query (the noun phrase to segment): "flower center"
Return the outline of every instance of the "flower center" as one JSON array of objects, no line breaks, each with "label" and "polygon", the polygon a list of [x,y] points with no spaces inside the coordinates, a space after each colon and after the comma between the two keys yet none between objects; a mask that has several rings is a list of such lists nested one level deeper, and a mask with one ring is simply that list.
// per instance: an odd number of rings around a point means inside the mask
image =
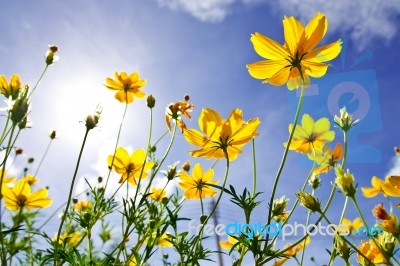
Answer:
[{"label": "flower center", "polygon": [[23,195],[17,195],[16,198],[16,202],[18,206],[22,208],[23,207],[24,207],[27,200],[27,197]]},{"label": "flower center", "polygon": [[134,165],[135,164],[131,163],[127,165],[129,166],[126,167],[126,171],[129,175],[132,171],[133,173],[134,167]]}]

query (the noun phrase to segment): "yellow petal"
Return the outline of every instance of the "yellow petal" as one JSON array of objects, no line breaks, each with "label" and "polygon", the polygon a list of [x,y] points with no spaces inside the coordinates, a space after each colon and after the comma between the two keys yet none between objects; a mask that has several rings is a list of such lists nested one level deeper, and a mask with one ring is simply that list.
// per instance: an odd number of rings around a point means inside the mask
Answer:
[{"label": "yellow petal", "polygon": [[314,130],[314,119],[308,114],[304,114],[302,117],[302,119],[301,123],[303,130],[308,134],[306,135],[310,137]]},{"label": "yellow petal", "polygon": [[374,188],[381,189],[382,187],[385,183],[385,181],[375,176],[374,175],[371,179],[371,183]]},{"label": "yellow petal", "polygon": [[189,130],[185,130],[183,134],[187,142],[188,142],[193,145],[198,146],[202,146],[206,145],[209,141],[209,139],[198,131],[194,129],[187,129]]},{"label": "yellow petal", "polygon": [[251,76],[258,79],[265,79],[269,78],[273,76],[288,65],[288,61],[284,60],[263,60],[265,61],[261,61],[249,64],[246,65]]},{"label": "yellow petal", "polygon": [[289,78],[290,72],[290,68],[288,67],[284,67],[286,68],[283,68],[278,72],[274,75],[265,81],[264,81],[276,86],[281,86],[287,82]]},{"label": "yellow petal", "polygon": [[335,42],[327,45],[325,45],[311,51],[305,55],[303,59],[309,61],[320,62],[324,62],[329,61],[335,58],[339,55],[340,52],[342,47],[341,46],[342,42],[343,41],[339,40]]},{"label": "yellow petal", "polygon": [[[205,134],[211,138],[218,131],[217,129],[222,125],[223,121],[223,120],[219,114],[219,113],[211,109],[207,108],[204,109],[203,108],[199,117],[198,122],[199,127]],[[197,145],[199,144],[195,144],[193,145]]]},{"label": "yellow petal", "polygon": [[115,95],[116,96],[114,97],[122,103],[127,101],[127,95],[128,93],[123,90],[119,90]]},{"label": "yellow petal", "polygon": [[257,32],[251,36],[251,41],[257,54],[258,54],[266,59],[281,60],[289,57],[289,53],[284,49],[284,47],[275,41]]},{"label": "yellow petal", "polygon": [[198,181],[202,180],[203,176],[203,170],[200,164],[198,162],[194,167],[192,173],[194,179]]},{"label": "yellow petal", "polygon": [[380,189],[372,188],[368,188],[362,187],[361,189],[364,196],[364,197],[369,198],[371,198],[377,196],[381,191]]},{"label": "yellow petal", "polygon": [[134,164],[135,165],[141,165],[145,162],[146,156],[145,150],[143,149],[138,149],[133,152],[130,157],[130,162]]},{"label": "yellow petal", "polygon": [[285,40],[285,44],[293,58],[295,56],[300,43],[304,42],[304,28],[302,24],[294,17],[289,17],[289,18],[285,16],[283,22]]},{"label": "yellow petal", "polygon": [[327,31],[328,26],[328,22],[324,14],[323,14],[319,12],[310,20],[305,29],[305,42],[303,46],[303,51],[305,52],[309,51],[319,44],[319,43],[325,35]]},{"label": "yellow petal", "polygon": [[110,78],[106,78],[106,82],[105,86],[110,89],[115,90],[119,90],[123,89],[122,85],[117,81]]},{"label": "yellow petal", "polygon": [[330,123],[329,119],[325,118],[321,118],[315,122],[313,130],[314,133],[319,134],[329,131],[330,127]]},{"label": "yellow petal", "polygon": [[317,78],[321,77],[325,75],[329,66],[328,64],[303,60],[301,65],[305,65],[305,71],[307,74],[308,75],[312,77]]}]

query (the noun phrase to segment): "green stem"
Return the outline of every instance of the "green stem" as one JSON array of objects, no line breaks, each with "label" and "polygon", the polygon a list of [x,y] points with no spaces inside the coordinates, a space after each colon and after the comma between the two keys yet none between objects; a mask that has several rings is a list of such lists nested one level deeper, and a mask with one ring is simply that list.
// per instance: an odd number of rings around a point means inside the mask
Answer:
[{"label": "green stem", "polygon": [[36,170],[34,174],[34,176],[37,176],[38,173],[45,158],[46,157],[50,147],[53,140],[54,139],[50,139],[50,140],[41,159]]},{"label": "green stem", "polygon": [[[221,190],[221,192],[218,197],[216,202],[213,207],[210,213],[202,224],[202,225],[195,240],[191,251],[190,254],[194,254],[195,251],[197,247],[197,245],[202,236],[202,235],[204,228],[204,227],[207,223],[216,210],[217,207],[224,193],[224,191],[228,177],[230,164],[229,159],[229,157],[226,151],[224,151],[226,159],[226,169],[222,187]],[[195,265],[195,262],[192,263]]]},{"label": "green stem", "polygon": [[46,65],[39,78],[32,90],[29,95],[28,98],[29,99],[32,95],[40,82],[45,74],[47,70],[49,65],[46,64]]},{"label": "green stem", "polygon": [[[300,259],[301,263],[298,265],[303,265],[304,258],[305,254],[306,246],[306,240],[305,241],[304,239],[302,252],[301,257],[301,261]],[[311,212],[308,212],[306,222],[306,228],[308,228],[310,222]],[[313,197],[315,193],[315,189],[313,189],[311,194]]]},{"label": "green stem", "polygon": [[253,137],[252,142],[252,149],[253,167],[253,197],[255,197],[257,190],[256,192],[257,182],[256,158],[255,145],[255,141]]},{"label": "green stem", "polygon": [[3,129],[2,133],[0,137],[0,145],[2,144],[4,140],[7,135],[6,132],[10,132],[7,129],[10,119],[10,112],[8,112],[7,119]]},{"label": "green stem", "polygon": [[88,247],[89,262],[90,264],[88,265],[93,265],[92,249],[91,233],[91,229],[89,227],[87,230]]},{"label": "green stem", "polygon": [[[348,240],[343,236],[338,233],[337,235],[343,240],[355,251],[360,255],[366,260],[371,264],[369,265],[374,265],[361,251]],[[329,219],[328,219],[324,213],[322,213],[323,217],[326,221],[328,224],[332,224]]]},{"label": "green stem", "polygon": [[111,163],[111,165],[109,165],[109,169],[108,174],[107,176],[103,194],[103,196],[106,190],[111,173],[115,158],[116,153],[118,146],[119,141],[122,129],[122,128],[127,111],[128,103],[126,102],[124,110],[121,121],[119,126],[116,143],[115,146],[113,155]]},{"label": "green stem", "polygon": [[58,229],[57,238],[55,246],[54,255],[54,266],[56,266],[58,261],[58,256],[57,258],[59,246],[59,241],[63,225],[67,216],[68,212],[71,202],[72,194],[74,186],[75,181],[79,167],[81,159],[85,145],[87,138],[90,129],[87,128],[85,132],[84,138],[83,141],[79,154],[75,169],[71,183],[71,184],[67,201],[66,207],[64,212],[62,218],[60,225]]},{"label": "green stem", "polygon": [[[368,228],[369,228],[362,212],[355,197],[356,196],[351,196],[353,197],[350,197],[357,210],[357,211],[361,218],[363,222],[365,227]],[[380,245],[379,245],[374,237],[370,237],[369,233],[368,236],[368,237],[373,240],[373,241],[375,245],[379,250],[384,257],[387,262],[387,265],[392,265],[390,261],[390,259],[387,255],[386,252],[383,251]]]},{"label": "green stem", "polygon": [[[303,80],[302,84],[300,96],[294,120],[293,125],[283,156],[277,173],[274,181],[273,188],[270,199],[269,203],[268,220],[267,224],[271,223],[272,216],[271,218],[273,202],[274,200],[277,187],[283,169],[286,161],[287,156],[290,146],[296,127],[302,104],[304,96],[304,82]],[[266,240],[264,248],[264,252],[267,249],[269,240],[269,234],[266,234]]]}]

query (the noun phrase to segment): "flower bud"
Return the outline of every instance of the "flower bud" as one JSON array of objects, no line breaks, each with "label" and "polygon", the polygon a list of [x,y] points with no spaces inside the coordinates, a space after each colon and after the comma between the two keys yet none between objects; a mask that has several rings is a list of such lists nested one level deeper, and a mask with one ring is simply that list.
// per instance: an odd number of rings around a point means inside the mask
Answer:
[{"label": "flower bud", "polygon": [[17,124],[23,121],[23,120],[27,115],[29,111],[30,107],[30,103],[28,100],[27,94],[27,90],[22,90],[24,91],[21,91],[14,103],[10,112],[11,112],[11,119],[13,123]]},{"label": "flower bud", "polygon": [[53,130],[51,130],[49,136],[51,140],[52,138],[52,140],[58,137],[57,131]]},{"label": "flower bud", "polygon": [[49,45],[49,48],[47,52],[46,51],[46,56],[45,61],[47,65],[50,65],[56,62],[60,58],[56,54],[58,51],[58,47],[54,45]]},{"label": "flower bud", "polygon": [[354,120],[351,115],[347,112],[345,107],[344,106],[341,110],[340,108],[340,117],[339,117],[335,115],[334,120],[337,126],[343,130],[345,132],[349,131],[349,130],[359,122],[359,118]]},{"label": "flower bud", "polygon": [[182,169],[187,172],[190,170],[190,163],[191,162],[187,161],[182,165]]},{"label": "flower bud", "polygon": [[381,220],[389,220],[390,218],[389,214],[386,211],[383,205],[383,203],[377,205],[373,208],[372,212],[375,217]]},{"label": "flower bud", "polygon": [[98,107],[93,114],[88,115],[85,120],[85,125],[88,131],[96,127],[99,122],[101,115],[101,108]]},{"label": "flower bud", "polygon": [[28,163],[30,163],[30,164],[34,162],[34,158],[33,157],[29,157],[31,158],[28,158]]},{"label": "flower bud", "polygon": [[313,174],[309,181],[309,185],[315,190],[316,189],[320,186],[321,182],[321,179],[320,179],[318,174],[315,174],[314,176]]},{"label": "flower bud", "polygon": [[345,195],[349,197],[354,197],[356,190],[354,186],[354,177],[349,171],[345,172],[344,171],[342,168],[338,167],[334,170],[336,170],[336,178],[335,182]]},{"label": "flower bud", "polygon": [[156,101],[153,95],[149,95],[147,98],[147,105],[150,109],[154,108]]},{"label": "flower bud", "polygon": [[288,214],[285,210],[288,204],[289,199],[284,196],[282,196],[282,197],[273,201],[272,214],[273,220],[274,218],[277,222],[284,221],[287,219]]},{"label": "flower bud", "polygon": [[200,218],[200,222],[201,224],[205,224],[206,221],[208,217],[207,215],[201,215]]},{"label": "flower bud", "polygon": [[319,202],[310,194],[306,192],[302,191],[296,193],[296,195],[302,205],[308,209],[313,212],[321,212],[321,207]]},{"label": "flower bud", "polygon": [[335,235],[334,247],[337,253],[341,258],[347,262],[349,260],[351,253],[351,249],[348,247],[347,243],[343,240],[341,236],[337,235]]}]

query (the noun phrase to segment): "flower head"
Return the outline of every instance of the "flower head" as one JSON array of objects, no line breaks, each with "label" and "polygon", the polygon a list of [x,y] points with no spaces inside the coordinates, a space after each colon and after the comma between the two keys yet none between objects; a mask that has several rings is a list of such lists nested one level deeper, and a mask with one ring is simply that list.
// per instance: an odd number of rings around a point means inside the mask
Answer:
[{"label": "flower head", "polygon": [[196,164],[192,171],[192,176],[185,172],[186,171],[181,171],[179,176],[181,180],[179,184],[180,188],[184,190],[184,196],[189,199],[202,199],[206,197],[213,197],[218,193],[208,184],[218,184],[218,180],[212,180],[214,173],[214,169],[209,169],[208,171],[204,172],[200,164]]},{"label": "flower head", "polygon": [[82,212],[90,210],[92,207],[92,202],[83,200],[82,198],[81,200],[80,200],[75,204],[74,205],[74,209],[79,212]]},{"label": "flower head", "polygon": [[390,184],[388,181],[388,178],[390,177],[386,177],[385,181],[375,176],[374,175],[371,179],[371,183],[372,187],[362,187],[361,190],[365,198],[370,198],[374,197],[382,193],[385,197],[388,196],[383,190],[383,186],[386,184],[388,184],[387,188],[389,188]]},{"label": "flower head", "polygon": [[[73,232],[63,232],[59,238],[59,244],[61,244],[65,243],[72,246],[77,246],[80,242],[84,236],[84,234],[80,232],[77,231]],[[56,241],[57,239],[57,234],[53,239],[53,241]]]},{"label": "flower head", "polygon": [[227,241],[220,241],[219,244],[222,248],[229,250],[233,249],[232,248],[238,241],[237,239],[229,235],[227,236]]},{"label": "flower head", "polygon": [[[296,126],[291,143],[289,149],[299,152],[308,154],[312,152],[313,150],[317,151],[321,151],[324,147],[325,143],[333,141],[335,136],[335,132],[330,130],[330,121],[326,118],[321,118],[315,122],[313,118],[309,114],[304,114],[302,118],[302,124]],[[291,132],[294,124],[289,124],[289,132]],[[287,144],[285,142],[285,147]]]},{"label": "flower head", "polygon": [[[378,247],[377,247],[372,239],[371,239],[367,242],[363,240],[362,239],[361,244],[358,248],[359,251],[373,263],[376,264],[386,264],[386,261],[383,255],[380,251]],[[370,263],[364,259],[361,255],[357,254],[357,262],[359,262],[361,266],[366,266],[370,265]]]},{"label": "flower head", "polygon": [[318,12],[305,27],[295,17],[284,17],[283,23],[285,42],[283,45],[257,32],[251,36],[251,41],[257,54],[266,59],[262,61],[257,62],[247,65],[250,75],[258,79],[263,79],[265,83],[269,83],[276,86],[280,86],[287,83],[288,89],[292,90],[298,88],[302,83],[303,78],[305,86],[310,84],[310,76],[316,78],[324,76],[329,66],[326,62],[331,60],[337,57],[341,50],[341,41],[339,40],[330,44],[315,48],[320,42],[327,32],[328,22],[324,14]]},{"label": "flower head", "polygon": [[299,191],[296,195],[299,200],[300,204],[301,204],[308,209],[313,212],[320,212],[321,210],[320,202],[314,198],[315,197],[308,193],[303,191]]},{"label": "flower head", "polygon": [[102,111],[101,107],[97,107],[95,111],[91,114],[87,115],[86,119],[85,120],[85,125],[88,131],[89,130],[94,129],[98,124],[100,120]]},{"label": "flower head", "polygon": [[221,159],[227,156],[231,161],[237,158],[238,154],[242,153],[242,147],[248,142],[258,135],[257,129],[260,123],[259,118],[254,118],[248,121],[243,121],[242,114],[242,110],[238,109],[234,109],[226,120],[223,120],[217,112],[207,108],[202,110],[198,122],[200,128],[202,133],[194,129],[189,129],[184,131],[184,135],[187,141],[193,145],[200,146],[200,149],[190,151],[190,155],[197,157],[201,157]]},{"label": "flower head", "polygon": [[336,178],[335,182],[337,186],[341,189],[344,194],[349,197],[353,197],[355,195],[356,191],[355,187],[354,186],[354,177],[349,171],[345,172],[342,168],[337,167],[336,169],[335,167],[336,173]]},{"label": "flower head", "polygon": [[37,183],[38,182],[38,178],[36,176],[32,175],[26,175],[23,179],[31,186]]},{"label": "flower head", "polygon": [[273,201],[272,214],[273,219],[274,219],[278,222],[284,221],[286,220],[288,216],[288,212],[285,210],[288,204],[289,200],[287,197],[283,196],[282,197]]},{"label": "flower head", "polygon": [[8,186],[3,186],[2,190],[3,198],[5,202],[5,207],[10,210],[30,209],[39,208],[45,208],[50,206],[52,201],[51,199],[47,198],[48,190],[45,188],[39,190],[31,193],[31,186],[24,179],[20,179],[12,188],[6,187]]},{"label": "flower head", "polygon": [[162,200],[165,196],[166,198],[166,192],[164,188],[157,188],[153,187],[151,190],[151,192],[150,196],[149,196],[152,200],[162,202]]},{"label": "flower head", "polygon": [[115,98],[121,102],[121,103],[125,102],[129,104],[133,102],[135,97],[139,99],[143,98],[146,94],[140,89],[146,85],[146,80],[141,80],[138,72],[134,72],[128,75],[126,72],[114,72],[114,79],[107,77],[105,86],[112,90],[116,90]]},{"label": "flower head", "polygon": [[11,97],[12,100],[16,100],[19,94],[19,91],[26,88],[26,85],[22,85],[19,76],[15,74],[13,74],[10,78],[10,82],[9,84],[5,76],[3,75],[0,76],[0,93],[4,95],[7,98]]},{"label": "flower head", "polygon": [[382,185],[382,189],[383,193],[389,196],[396,197],[400,197],[400,176],[389,176],[386,178],[386,182]]},{"label": "flower head", "polygon": [[334,120],[336,125],[340,128],[345,132],[349,131],[349,130],[359,122],[359,119],[353,119],[353,117],[347,112],[345,107],[344,107],[340,109],[340,117],[339,117],[335,115]]},{"label": "flower head", "polygon": [[130,155],[128,153],[123,147],[119,147],[116,151],[114,160],[112,155],[108,155],[108,163],[110,167],[112,163],[112,166],[117,173],[122,174],[121,178],[119,183],[122,183],[128,180],[129,184],[136,186],[137,184],[136,179],[145,179],[148,175],[147,171],[153,168],[154,164],[153,162],[145,162],[146,156],[144,149],[140,149],[136,150]]},{"label": "flower head", "polygon": [[[289,260],[289,257],[294,257],[295,257],[298,252],[299,252],[306,246],[310,243],[310,237],[307,237],[304,242],[302,242],[288,250],[283,254],[287,256],[289,256],[285,258],[283,258],[274,262],[273,266],[280,266],[288,260]],[[288,243],[288,244],[284,246],[284,250],[285,249],[291,246],[293,244]]]},{"label": "flower head", "polygon": [[189,95],[186,95],[183,101],[179,101],[175,103],[171,103],[166,109],[165,114],[165,118],[168,129],[171,130],[171,120],[175,121],[177,124],[181,129],[182,133],[186,129],[186,125],[182,118],[182,116],[184,116],[190,119],[191,118],[191,114],[189,113],[193,110],[194,106],[194,105],[188,103],[189,99]]},{"label": "flower head", "polygon": [[315,154],[311,153],[308,154],[308,157],[312,160],[319,164],[320,166],[314,169],[313,172],[315,174],[326,173],[328,172],[336,166],[337,162],[341,159],[343,155],[342,150],[342,146],[339,142],[333,151],[328,147],[326,145],[322,150],[322,151],[315,152]]},{"label": "flower head", "polygon": [[346,228],[349,232],[349,234],[352,234],[353,230],[357,230],[358,231],[363,225],[363,223],[360,217],[357,217],[352,221],[344,217],[341,223],[343,226],[344,224]]},{"label": "flower head", "polygon": [[58,49],[59,48],[55,45],[49,45],[49,48],[47,52],[46,51],[45,61],[47,65],[50,65],[58,61],[59,60],[59,56],[57,55]]}]

